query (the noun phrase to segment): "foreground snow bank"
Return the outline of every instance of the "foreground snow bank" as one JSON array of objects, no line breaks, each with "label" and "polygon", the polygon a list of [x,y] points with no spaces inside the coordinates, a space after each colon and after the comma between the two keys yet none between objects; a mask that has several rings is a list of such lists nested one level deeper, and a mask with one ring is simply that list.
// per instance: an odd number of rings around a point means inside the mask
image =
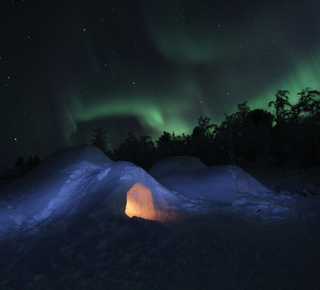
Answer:
[{"label": "foreground snow bank", "polygon": [[[0,289],[7,289],[92,289],[151,289],[240,289],[319,289],[319,199],[308,204],[309,199],[302,195],[296,196],[289,191],[276,194],[266,188],[240,168],[231,166],[206,167],[197,158],[183,157],[164,160],[155,165],[149,173],[155,176],[157,180],[138,167],[128,162],[113,162],[95,147],[82,146],[62,150],[54,154],[36,170],[5,190],[6,200],[0,203],[0,248],[6,250],[0,252]],[[180,217],[169,223],[160,223],[140,218],[127,218],[136,215],[149,219],[165,220],[176,215]],[[274,223],[274,219],[288,217],[290,222]],[[313,220],[300,218],[312,212],[317,218]],[[272,225],[266,225],[265,221],[272,221]]]}]

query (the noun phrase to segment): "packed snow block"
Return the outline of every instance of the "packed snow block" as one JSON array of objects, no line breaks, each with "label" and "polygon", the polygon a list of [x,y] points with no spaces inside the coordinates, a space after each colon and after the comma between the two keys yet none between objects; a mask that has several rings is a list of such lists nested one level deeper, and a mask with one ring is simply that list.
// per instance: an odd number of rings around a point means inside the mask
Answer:
[{"label": "packed snow block", "polygon": [[247,173],[237,166],[218,166],[208,167],[202,164],[200,160],[194,157],[176,157],[163,160],[157,163],[149,170],[149,174],[151,175],[167,188],[189,199],[196,200],[204,200],[222,203],[232,204],[234,201],[247,195],[246,193],[256,196],[264,197],[271,192]]}]

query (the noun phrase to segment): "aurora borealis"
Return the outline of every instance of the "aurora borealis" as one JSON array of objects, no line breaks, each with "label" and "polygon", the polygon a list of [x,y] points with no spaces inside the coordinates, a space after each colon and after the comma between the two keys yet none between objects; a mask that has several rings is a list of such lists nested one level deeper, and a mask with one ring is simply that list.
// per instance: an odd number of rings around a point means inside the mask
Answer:
[{"label": "aurora borealis", "polygon": [[20,154],[28,155],[39,154],[43,157],[62,147],[89,142],[92,130],[98,125],[109,131],[108,138],[111,146],[116,148],[126,137],[129,130],[138,135],[151,135],[155,141],[163,131],[190,134],[200,115],[208,116],[218,124],[224,119],[224,113],[235,113],[237,104],[247,101],[251,109],[266,108],[278,89],[290,90],[290,101],[294,103],[297,93],[307,86],[320,90],[320,2],[316,0],[300,1],[205,1],[201,0],[147,1],[120,0],[116,1],[49,1],[14,0],[1,2],[0,79],[1,153],[0,164],[14,159]]}]

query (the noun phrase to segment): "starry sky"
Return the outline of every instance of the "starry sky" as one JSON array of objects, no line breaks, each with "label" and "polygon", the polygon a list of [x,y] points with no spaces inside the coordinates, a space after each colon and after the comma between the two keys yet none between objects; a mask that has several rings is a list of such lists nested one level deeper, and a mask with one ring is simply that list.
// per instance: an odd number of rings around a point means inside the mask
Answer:
[{"label": "starry sky", "polygon": [[113,149],[126,139],[129,130],[138,135],[151,135],[154,141],[165,131],[190,134],[200,115],[208,116],[218,125],[224,118],[224,113],[230,114],[236,112],[237,104],[247,101],[251,109],[266,108],[278,89],[290,90],[290,100],[293,104],[297,98],[297,92],[306,87],[320,90],[320,0],[295,1],[217,0],[127,0],[89,1],[2,0],[0,6],[0,139],[0,165],[14,161],[21,152],[26,158],[37,153],[42,158],[63,147],[88,143],[93,129],[99,125],[109,131],[107,139]]}]

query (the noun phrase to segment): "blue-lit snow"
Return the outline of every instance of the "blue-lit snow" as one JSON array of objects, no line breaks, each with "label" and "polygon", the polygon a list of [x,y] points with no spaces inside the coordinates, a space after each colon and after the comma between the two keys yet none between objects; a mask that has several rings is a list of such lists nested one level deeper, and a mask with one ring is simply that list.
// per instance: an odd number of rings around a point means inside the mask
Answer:
[{"label": "blue-lit snow", "polygon": [[[54,154],[28,175],[10,186],[3,192],[0,202],[0,246],[4,250],[0,252],[0,289],[208,289],[319,289],[320,284],[319,217],[319,188],[312,184],[300,186],[298,191],[286,185],[276,192],[269,189],[280,186],[264,186],[241,168],[232,166],[207,167],[194,157],[177,157],[159,161],[147,172],[131,163],[122,161],[114,162],[95,147],[81,146],[61,150]],[[152,194],[156,219],[166,223],[129,218],[125,214],[127,192],[137,183],[150,190]],[[309,190],[313,193],[306,196],[299,194]]]},{"label": "blue-lit snow", "polygon": [[[262,219],[273,220],[280,220],[286,217],[296,215],[296,210],[294,207],[298,200],[300,201],[302,196],[297,196],[293,197],[293,192],[286,192],[276,193],[263,185],[249,174],[239,167],[235,166],[222,166],[206,167],[200,160],[195,157],[173,157],[158,162],[149,170],[149,174],[177,195],[184,199],[198,204],[202,202],[213,209],[244,213],[251,216],[258,216]],[[316,189],[317,193],[320,190]]]},{"label": "blue-lit snow", "polygon": [[4,193],[6,199],[0,203],[0,216],[1,220],[0,231],[2,239],[7,233],[32,228],[38,224],[81,214],[81,211],[92,212],[103,210],[115,214],[124,214],[126,203],[126,194],[134,184],[138,182],[151,190],[155,208],[165,216],[170,217],[191,213],[208,213],[212,214],[216,211],[237,212],[269,220],[278,220],[296,215],[295,205],[305,198],[295,196],[290,192],[276,193],[267,188],[239,167],[233,166],[223,166],[207,167],[195,157],[176,157],[163,160],[155,164],[148,173],[142,169],[128,162],[113,162],[97,148],[88,146],[79,146],[58,151],[50,157],[39,167],[30,174],[6,189]]}]

